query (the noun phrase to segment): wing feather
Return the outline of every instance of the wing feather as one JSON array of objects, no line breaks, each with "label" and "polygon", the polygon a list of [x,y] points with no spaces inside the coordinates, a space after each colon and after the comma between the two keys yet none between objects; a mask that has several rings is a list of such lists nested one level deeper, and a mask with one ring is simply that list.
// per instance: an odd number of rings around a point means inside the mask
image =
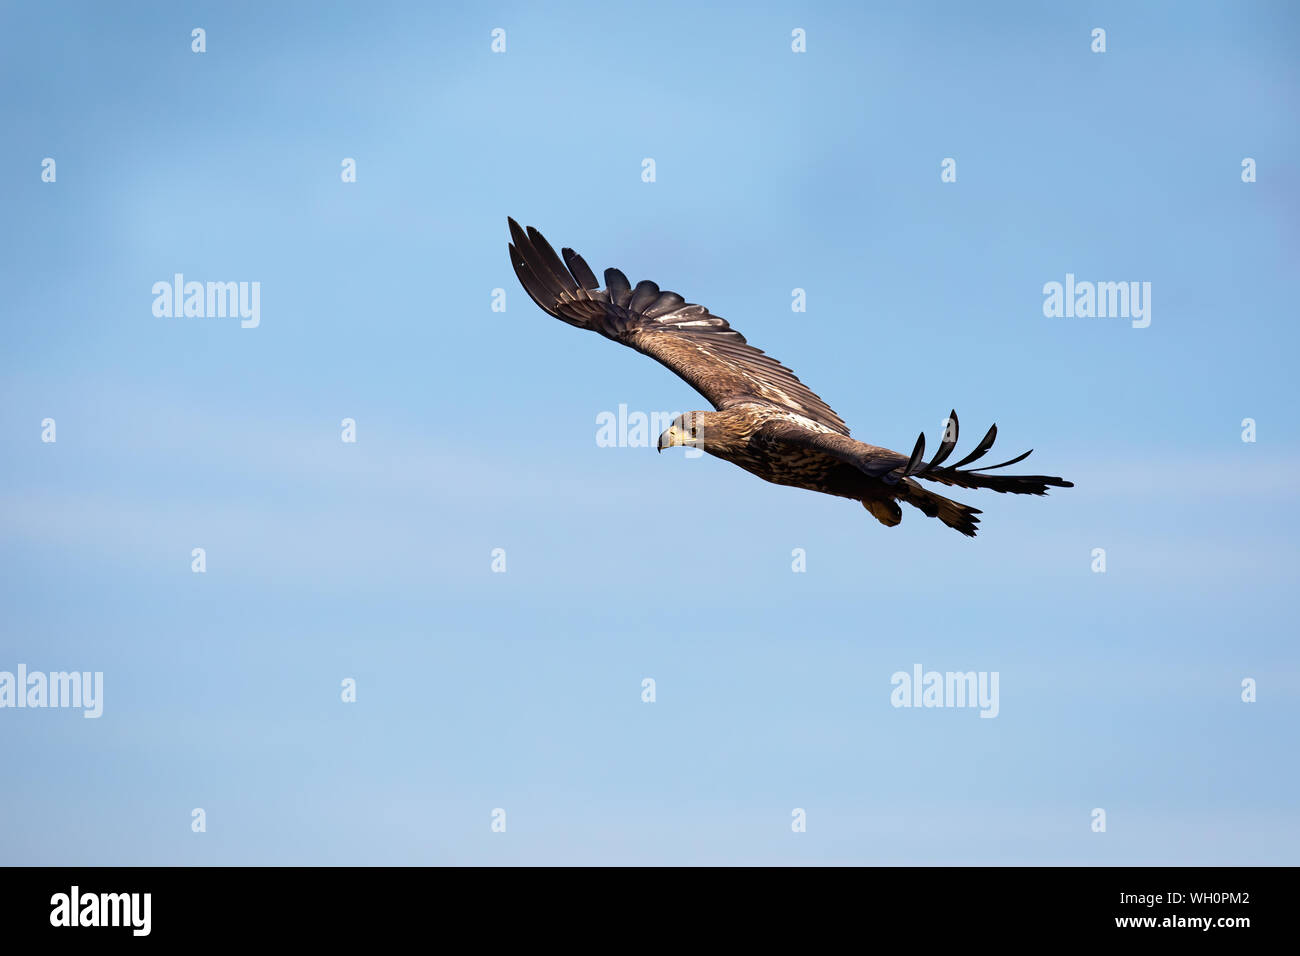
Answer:
[{"label": "wing feather", "polygon": [[562,251],[565,262],[570,272],[582,287],[591,290],[599,289],[599,283],[594,274],[583,258],[570,248],[565,247]]},{"label": "wing feather", "polygon": [[[1030,475],[987,475],[984,471],[963,471],[954,466],[944,467],[922,462],[924,451],[924,433],[919,438],[910,457],[892,450],[860,442],[845,435],[814,431],[795,422],[774,420],[764,424],[757,433],[764,440],[817,451],[830,457],[851,464],[869,477],[878,478],[888,485],[914,481],[913,477],[955,487],[989,489],[1003,493],[1044,495],[1049,487],[1073,487],[1073,483],[1054,476]],[[995,467],[1016,463],[1028,456],[1027,453]],[[980,444],[986,452],[992,443],[988,435]],[[941,445],[940,454],[946,456],[950,451],[945,440]],[[952,442],[956,441],[956,427],[952,427]],[[956,421],[955,411],[950,420]]]}]

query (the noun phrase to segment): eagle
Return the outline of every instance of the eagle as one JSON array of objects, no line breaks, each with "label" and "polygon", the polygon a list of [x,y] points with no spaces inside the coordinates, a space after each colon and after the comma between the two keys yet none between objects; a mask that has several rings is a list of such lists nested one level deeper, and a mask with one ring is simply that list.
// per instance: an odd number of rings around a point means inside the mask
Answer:
[{"label": "eagle", "polygon": [[603,289],[583,257],[566,247],[559,256],[539,231],[508,218],[510,260],[523,289],[544,312],[571,325],[594,332],[651,357],[677,374],[713,405],[714,410],[682,413],[658,438],[658,451],[675,446],[693,447],[734,464],[767,481],[859,501],[880,523],[892,527],[901,523],[903,502],[965,535],[975,537],[981,511],[938,494],[919,483],[1043,496],[1049,487],[1072,487],[1074,483],[1052,476],[987,474],[1025,460],[1030,451],[997,465],[965,469],[988,453],[997,435],[996,423],[966,457],[947,465],[958,439],[958,417],[952,410],[933,458],[925,460],[925,432],[921,433],[910,455],[855,440],[843,420],[785,366],[751,344],[724,319],[647,279],[633,287],[620,269],[605,269]]}]

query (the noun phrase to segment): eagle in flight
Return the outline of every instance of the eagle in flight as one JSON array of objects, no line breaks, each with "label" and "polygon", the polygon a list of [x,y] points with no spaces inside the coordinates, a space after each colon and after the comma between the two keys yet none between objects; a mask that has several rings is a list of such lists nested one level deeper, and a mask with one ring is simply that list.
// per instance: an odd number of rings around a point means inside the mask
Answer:
[{"label": "eagle in flight", "polygon": [[922,486],[918,480],[962,488],[985,488],[1005,493],[1044,495],[1047,487],[1073,487],[1072,482],[1050,476],[990,474],[986,472],[1021,462],[1030,452],[993,466],[962,470],[989,452],[997,433],[995,424],[968,456],[946,465],[958,439],[958,418],[952,411],[936,454],[926,462],[924,432],[909,455],[854,440],[842,419],[787,368],[752,345],[725,320],[646,279],[632,287],[620,269],[605,269],[603,290],[588,264],[570,248],[562,249],[562,258],[535,228],[524,229],[509,218],[511,263],[526,292],[546,313],[569,324],[596,332],[659,361],[701,393],[716,410],[681,414],[658,439],[658,450],[679,445],[699,448],[771,482],[857,500],[884,526],[899,525],[902,501],[967,536],[975,536],[980,510],[946,498]]}]

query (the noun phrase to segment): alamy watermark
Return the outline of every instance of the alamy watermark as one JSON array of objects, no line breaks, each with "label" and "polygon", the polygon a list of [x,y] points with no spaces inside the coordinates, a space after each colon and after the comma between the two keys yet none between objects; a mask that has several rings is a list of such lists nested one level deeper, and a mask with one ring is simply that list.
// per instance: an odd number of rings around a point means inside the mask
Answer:
[{"label": "alamy watermark", "polygon": [[[624,447],[647,448],[681,416],[682,412],[654,412],[628,411],[627,404],[619,404],[617,412],[603,411],[597,414],[595,421],[597,428],[595,439],[598,447]],[[705,453],[698,446],[685,446],[685,458],[698,458]]]},{"label": "alamy watermark", "polygon": [[49,921],[53,927],[119,927],[130,928],[134,936],[148,936],[151,931],[151,892],[103,893],[83,892],[78,885],[71,885],[69,893],[57,893],[50,897],[51,910]]},{"label": "alamy watermark", "polygon": [[1048,281],[1042,288],[1044,297],[1043,316],[1051,318],[1063,317],[1131,318],[1132,328],[1147,328],[1151,322],[1151,282],[1104,282],[1076,281],[1074,273],[1067,273],[1064,282]]},{"label": "alamy watermark", "polygon": [[152,308],[155,317],[177,317],[214,318],[239,317],[241,328],[257,328],[260,324],[260,281],[212,282],[185,281],[183,274],[175,273],[171,282],[160,281],[153,284],[151,293],[155,296]]},{"label": "alamy watermark", "polygon": [[28,672],[26,665],[19,663],[16,672],[0,671],[0,708],[80,708],[84,710],[83,717],[88,719],[101,717],[103,705],[103,672]]},{"label": "alamy watermark", "polygon": [[922,664],[914,664],[911,672],[897,671],[891,677],[891,705],[896,708],[922,707],[927,708],[979,708],[981,718],[997,718],[999,711],[999,672],[951,672],[923,671]]}]

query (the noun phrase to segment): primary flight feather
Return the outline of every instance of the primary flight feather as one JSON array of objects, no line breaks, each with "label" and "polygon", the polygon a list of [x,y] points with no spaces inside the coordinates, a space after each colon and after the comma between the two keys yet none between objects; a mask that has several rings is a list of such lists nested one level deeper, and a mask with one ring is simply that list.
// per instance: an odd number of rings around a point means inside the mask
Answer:
[{"label": "primary flight feather", "polygon": [[968,456],[945,466],[958,438],[958,417],[952,412],[935,457],[926,462],[924,432],[909,455],[854,440],[841,418],[786,367],[751,345],[725,320],[646,279],[633,287],[619,269],[605,269],[603,290],[588,264],[570,248],[562,249],[562,259],[538,231],[509,219],[511,263],[524,289],[543,311],[572,325],[595,332],[656,359],[698,390],[716,410],[683,413],[659,438],[658,449],[680,445],[695,447],[732,463],[768,481],[857,500],[884,525],[893,526],[901,522],[903,501],[966,535],[975,536],[980,511],[927,490],[917,479],[963,488],[986,488],[1006,493],[1044,495],[1048,487],[1074,487],[1059,477],[1032,475],[992,475],[985,472],[1020,462],[1031,453],[977,470],[961,470],[987,454],[996,436],[995,424]]}]

